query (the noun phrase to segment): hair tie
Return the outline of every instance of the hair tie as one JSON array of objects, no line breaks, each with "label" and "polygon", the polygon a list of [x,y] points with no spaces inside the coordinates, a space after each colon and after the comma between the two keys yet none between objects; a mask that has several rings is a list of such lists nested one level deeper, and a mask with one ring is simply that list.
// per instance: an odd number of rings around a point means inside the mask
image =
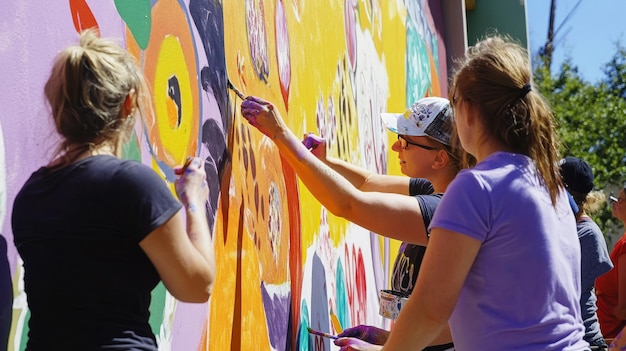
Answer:
[{"label": "hair tie", "polygon": [[519,97],[520,99],[525,97],[532,89],[530,84],[525,84],[521,89],[521,91]]}]

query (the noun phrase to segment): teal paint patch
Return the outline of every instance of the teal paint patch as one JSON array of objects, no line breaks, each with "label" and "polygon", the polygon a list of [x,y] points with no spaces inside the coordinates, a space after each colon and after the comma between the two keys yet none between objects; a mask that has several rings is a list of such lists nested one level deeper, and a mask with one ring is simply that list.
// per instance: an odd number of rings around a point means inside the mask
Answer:
[{"label": "teal paint patch", "polygon": [[345,273],[342,265],[341,260],[337,260],[336,281],[335,283],[336,287],[336,307],[337,309],[336,314],[342,327],[342,328],[346,329],[352,325],[350,318],[349,306],[348,299],[347,291],[347,287],[345,283]]},{"label": "teal paint patch", "polygon": [[118,12],[128,27],[139,47],[144,51],[147,47],[149,42],[151,29],[151,7],[150,0],[135,0],[131,1],[125,0],[115,0],[114,2]]},{"label": "teal paint patch", "polygon": [[416,101],[425,96],[432,86],[431,77],[431,73],[428,50],[424,41],[417,31],[411,19],[407,19],[406,38],[407,49],[406,50],[406,99],[407,108]]},{"label": "teal paint patch", "polygon": [[302,300],[301,304],[300,313],[300,322],[298,327],[298,331],[296,344],[297,350],[303,351],[307,351],[312,350],[312,346],[310,342],[309,334],[307,328],[309,325],[309,317],[308,319],[309,314],[308,307],[305,300]]},{"label": "teal paint patch", "polygon": [[430,45],[432,56],[433,54],[433,59],[435,63],[436,76],[440,77],[439,66],[438,62],[439,62],[438,40],[436,36],[431,36],[431,41]]}]

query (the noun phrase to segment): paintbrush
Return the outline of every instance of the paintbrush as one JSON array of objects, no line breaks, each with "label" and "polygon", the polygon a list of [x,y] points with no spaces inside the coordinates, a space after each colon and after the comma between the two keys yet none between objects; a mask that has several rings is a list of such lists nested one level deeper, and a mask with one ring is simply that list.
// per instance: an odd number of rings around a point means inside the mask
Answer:
[{"label": "paintbrush", "polygon": [[231,89],[237,96],[243,100],[245,100],[246,97],[245,96],[241,91],[234,86],[230,80],[231,79],[228,79],[227,84],[229,89]]},{"label": "paintbrush", "polygon": [[[227,84],[229,89],[231,89],[237,96],[243,100],[246,100],[246,96],[238,89],[234,86],[230,80],[231,79],[228,79]],[[272,111],[273,109],[272,105],[263,105],[261,106],[264,111]]]},{"label": "paintbrush", "polygon": [[180,173],[183,174],[189,166],[193,160],[193,157],[190,157],[188,156],[182,168],[181,169]]},{"label": "paintbrush", "polygon": [[321,336],[327,338],[334,339],[338,339],[338,337],[334,335],[315,330],[309,327],[307,327],[308,332],[312,334]]}]

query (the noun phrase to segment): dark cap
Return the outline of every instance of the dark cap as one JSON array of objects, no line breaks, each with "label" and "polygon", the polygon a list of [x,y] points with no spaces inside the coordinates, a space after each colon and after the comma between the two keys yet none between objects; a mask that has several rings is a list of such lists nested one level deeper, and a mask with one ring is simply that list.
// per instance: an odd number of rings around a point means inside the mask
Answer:
[{"label": "dark cap", "polygon": [[582,159],[575,157],[566,157],[560,161],[560,171],[562,179],[567,189],[577,193],[586,194],[592,191],[594,187],[594,177],[592,169],[590,165]]}]

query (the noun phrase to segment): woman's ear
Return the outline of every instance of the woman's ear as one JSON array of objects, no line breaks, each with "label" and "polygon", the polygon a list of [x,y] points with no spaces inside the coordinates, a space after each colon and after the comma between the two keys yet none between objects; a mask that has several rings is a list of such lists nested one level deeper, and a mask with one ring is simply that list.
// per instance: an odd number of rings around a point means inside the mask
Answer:
[{"label": "woman's ear", "polygon": [[126,118],[133,114],[135,106],[136,106],[137,95],[135,89],[131,89],[125,100],[123,104],[123,107],[121,112],[121,116],[122,118]]},{"label": "woman's ear", "polygon": [[441,149],[437,150],[435,158],[433,162],[432,168],[435,169],[440,169],[445,167],[450,161],[450,156],[446,150],[444,149]]}]

